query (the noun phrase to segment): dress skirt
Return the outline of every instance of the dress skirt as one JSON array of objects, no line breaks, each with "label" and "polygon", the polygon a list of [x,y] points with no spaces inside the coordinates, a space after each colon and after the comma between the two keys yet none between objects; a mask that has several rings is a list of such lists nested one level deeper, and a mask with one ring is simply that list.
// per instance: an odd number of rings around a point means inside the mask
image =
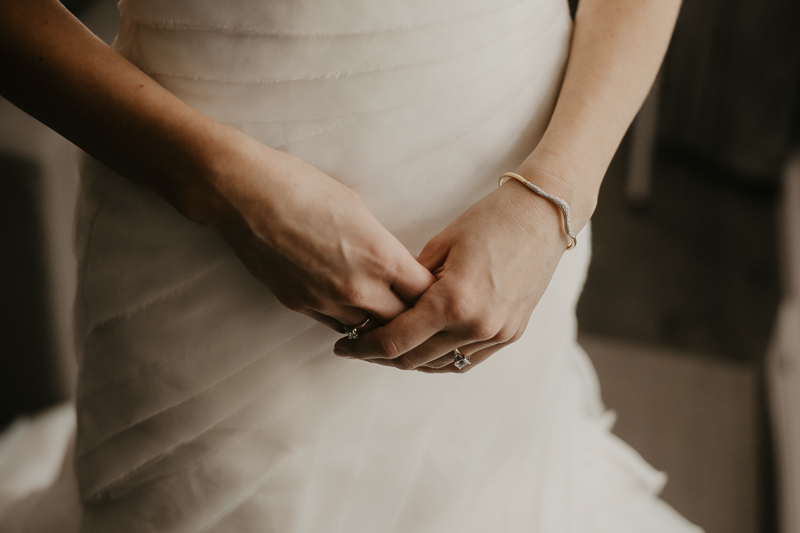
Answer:
[{"label": "dress skirt", "polygon": [[[331,346],[341,335],[286,308],[250,275],[224,240],[184,219],[165,201],[86,158],[78,214],[79,289],[76,306],[80,369],[75,470],[83,506],[82,532],[91,533],[257,532],[261,533],[678,532],[698,531],[655,496],[665,479],[610,432],[593,369],[576,342],[575,308],[591,254],[587,228],[577,249],[565,254],[523,337],[465,375],[425,375],[334,357]],[[569,50],[572,23],[564,0],[121,0],[122,26],[115,48],[174,94],[211,118],[232,125],[265,144],[297,156],[357,191],[375,216],[414,253],[466,209],[494,188],[498,174],[515,169],[540,139],[554,106]]]}]

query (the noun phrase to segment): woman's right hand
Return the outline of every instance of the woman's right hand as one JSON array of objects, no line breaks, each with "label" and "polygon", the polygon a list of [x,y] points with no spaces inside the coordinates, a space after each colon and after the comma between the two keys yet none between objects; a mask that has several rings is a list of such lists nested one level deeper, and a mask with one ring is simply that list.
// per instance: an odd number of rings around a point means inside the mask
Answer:
[{"label": "woman's right hand", "polygon": [[193,205],[182,202],[187,215],[221,234],[232,246],[247,268],[276,295],[283,304],[340,331],[344,325],[359,324],[369,315],[385,323],[404,311],[433,283],[434,278],[396,238],[377,221],[354,191],[314,167],[291,155],[269,148],[242,134],[232,133],[235,148],[218,162],[211,180],[205,182],[204,192],[189,196],[199,200]]},{"label": "woman's right hand", "polygon": [[366,313],[387,322],[411,303],[434,281],[432,275],[372,216],[354,192],[303,161],[267,147],[240,132],[196,112],[94,36],[56,0],[0,2],[0,72],[13,72],[14,76],[0,76],[0,94],[39,119],[120,174],[162,196],[190,219],[219,233],[230,242],[246,266],[286,305],[332,326],[362,323]]}]

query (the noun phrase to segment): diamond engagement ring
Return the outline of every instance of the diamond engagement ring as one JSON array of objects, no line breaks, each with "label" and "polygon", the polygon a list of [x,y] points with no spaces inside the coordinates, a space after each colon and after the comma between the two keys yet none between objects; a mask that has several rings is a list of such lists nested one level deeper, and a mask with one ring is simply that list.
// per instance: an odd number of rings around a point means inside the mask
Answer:
[{"label": "diamond engagement ring", "polygon": [[457,369],[460,370],[472,364],[468,356],[465,355],[457,348],[452,351],[454,358],[454,364]]},{"label": "diamond engagement ring", "polygon": [[359,329],[363,328],[367,325],[370,320],[369,316],[368,318],[361,323],[357,325],[349,327],[345,326],[345,330],[344,333],[349,340],[354,340],[358,339]]}]

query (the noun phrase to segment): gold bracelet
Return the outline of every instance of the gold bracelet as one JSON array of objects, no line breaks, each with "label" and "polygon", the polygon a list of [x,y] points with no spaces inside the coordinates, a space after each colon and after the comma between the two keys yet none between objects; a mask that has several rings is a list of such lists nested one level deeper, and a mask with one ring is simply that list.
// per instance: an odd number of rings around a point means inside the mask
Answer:
[{"label": "gold bracelet", "polygon": [[572,232],[570,217],[570,208],[568,203],[564,200],[556,196],[550,194],[530,182],[520,175],[512,172],[508,172],[499,177],[499,186],[501,186],[509,179],[514,179],[519,181],[536,194],[556,204],[560,209],[563,215],[566,233],[570,240],[566,250],[574,248],[577,244],[576,238]]}]

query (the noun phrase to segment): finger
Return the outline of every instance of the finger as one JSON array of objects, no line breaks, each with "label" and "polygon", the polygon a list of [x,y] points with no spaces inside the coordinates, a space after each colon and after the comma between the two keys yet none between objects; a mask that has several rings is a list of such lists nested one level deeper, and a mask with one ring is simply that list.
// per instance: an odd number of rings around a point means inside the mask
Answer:
[{"label": "finger", "polygon": [[420,372],[436,374],[441,373],[465,373],[484,361],[509,343],[502,343],[485,348],[476,352],[469,357],[471,364],[458,370],[452,362],[449,364],[440,368],[431,368],[424,366],[415,369]]},{"label": "finger", "polygon": [[353,307],[335,304],[332,303],[321,309],[310,309],[305,314],[338,331],[343,332],[351,328],[364,322],[370,315],[363,310]]},{"label": "finger", "polygon": [[[484,348],[497,344],[495,341],[480,341],[458,347],[461,353],[471,358],[472,354]],[[454,362],[454,356],[453,351],[448,352],[448,353],[421,366],[432,368],[441,368]]]},{"label": "finger", "polygon": [[446,324],[442,314],[430,303],[430,299],[422,298],[416,306],[401,314],[383,327],[376,329],[365,334],[355,341],[345,342],[341,340],[335,344],[335,354],[340,355],[361,358],[373,358],[394,359],[406,353],[443,329]]},{"label": "finger", "polygon": [[409,253],[405,253],[403,257],[399,258],[396,269],[394,279],[390,280],[390,284],[391,288],[408,306],[412,306],[420,297],[436,280],[432,273],[422,265]]},{"label": "finger", "polygon": [[430,272],[434,272],[442,266],[446,260],[449,249],[447,247],[437,245],[434,241],[430,241],[423,249],[417,258],[418,262]]},{"label": "finger", "polygon": [[390,287],[383,283],[379,287],[377,283],[372,289],[367,291],[361,299],[361,308],[370,315],[376,318],[382,323],[387,323],[408,309],[409,305],[396,293]]},{"label": "finger", "polygon": [[367,332],[380,327],[383,325],[377,318],[373,317],[369,317],[369,319],[364,326],[358,328],[359,335],[363,334]]},{"label": "finger", "polygon": [[[460,334],[444,331],[434,335],[420,345],[405,354],[393,359],[395,366],[405,370],[412,370],[436,360],[449,357],[449,362],[452,363],[454,356],[453,351],[458,348],[469,344],[476,339],[469,339]],[[462,353],[466,353],[462,349]]]},{"label": "finger", "polygon": [[391,369],[397,370],[393,365],[391,360],[379,359],[368,360],[364,359],[357,359],[357,361],[367,363],[388,367],[393,368]]},{"label": "finger", "polygon": [[303,310],[299,312],[334,330],[339,332],[343,331],[344,327],[342,323],[337,320],[333,318],[318,312],[310,310]]},{"label": "finger", "polygon": [[[361,363],[368,363],[392,368],[396,370],[396,368],[392,364],[392,360],[376,359],[372,360],[360,359],[353,359]],[[352,359],[351,357],[347,359]]]},{"label": "finger", "polygon": [[442,368],[454,362],[454,356],[452,352],[448,354],[440,357],[422,366],[418,369],[426,368],[437,369]]}]

